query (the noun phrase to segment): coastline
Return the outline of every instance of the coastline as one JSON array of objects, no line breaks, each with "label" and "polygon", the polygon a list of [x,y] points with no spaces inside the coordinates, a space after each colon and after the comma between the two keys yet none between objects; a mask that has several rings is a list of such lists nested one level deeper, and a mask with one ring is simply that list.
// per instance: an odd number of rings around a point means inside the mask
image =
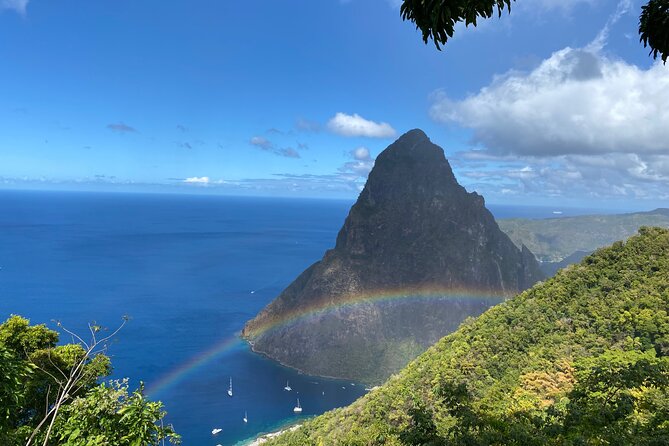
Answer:
[{"label": "coastline", "polygon": [[257,446],[261,445],[269,440],[282,434],[286,432],[290,432],[296,430],[302,426],[302,424],[305,420],[301,419],[298,424],[292,423],[288,423],[279,428],[275,431],[267,433],[259,433],[254,437],[241,441],[234,446]]},{"label": "coastline", "polygon": [[258,446],[286,432],[291,432],[298,429],[303,425],[297,424],[275,432],[271,432],[268,434],[263,434],[258,437],[250,443],[245,443],[246,446]]},{"label": "coastline", "polygon": [[239,338],[247,343],[252,352],[279,364],[284,367],[294,370],[303,375],[335,380],[342,381],[348,381],[363,385],[366,388],[376,387],[383,383],[367,383],[354,378],[323,375],[310,373],[293,366],[286,364],[281,361],[274,358],[267,353],[256,349],[254,344],[251,340],[240,333]]}]

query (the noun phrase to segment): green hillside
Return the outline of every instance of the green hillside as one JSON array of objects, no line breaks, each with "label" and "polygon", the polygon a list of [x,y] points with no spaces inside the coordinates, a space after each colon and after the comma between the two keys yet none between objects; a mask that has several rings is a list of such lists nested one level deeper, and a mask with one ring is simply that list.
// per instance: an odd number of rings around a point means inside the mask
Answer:
[{"label": "green hillside", "polygon": [[657,209],[653,211],[612,215],[596,215],[542,219],[504,219],[498,220],[498,225],[512,240],[518,247],[527,246],[538,259],[543,262],[559,262],[579,251],[590,252],[619,240],[623,240],[637,232],[641,226],[653,226],[669,228],[669,209]]},{"label": "green hillside", "polygon": [[652,445],[669,444],[669,294],[669,229],[642,228],[638,235],[597,252],[511,300],[490,309],[478,318],[468,320],[454,333],[445,337],[383,385],[348,407],[330,412],[305,423],[301,428],[270,440],[266,445],[400,445],[404,444],[463,445],[577,445]]}]

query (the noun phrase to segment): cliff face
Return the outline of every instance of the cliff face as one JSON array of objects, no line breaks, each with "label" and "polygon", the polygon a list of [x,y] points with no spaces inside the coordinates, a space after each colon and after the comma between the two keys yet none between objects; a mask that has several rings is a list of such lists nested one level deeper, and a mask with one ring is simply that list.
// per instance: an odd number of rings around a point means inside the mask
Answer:
[{"label": "cliff face", "polygon": [[[527,248],[519,250],[499,228],[478,194],[468,192],[458,184],[441,148],[432,143],[421,130],[412,130],[401,137],[380,154],[364,188],[338,235],[335,248],[326,252],[323,259],[307,269],[272,302],[245,326],[243,334],[253,345],[254,350],[309,373],[370,381],[382,380],[444,335],[454,330],[465,317],[479,314],[502,299],[527,288],[542,278],[537,262]],[[360,301],[356,296],[387,294],[394,290],[436,290],[450,296],[443,299],[398,299],[384,303],[365,299],[355,305],[339,306],[343,302]],[[280,323],[312,308],[333,308],[287,324]]]}]

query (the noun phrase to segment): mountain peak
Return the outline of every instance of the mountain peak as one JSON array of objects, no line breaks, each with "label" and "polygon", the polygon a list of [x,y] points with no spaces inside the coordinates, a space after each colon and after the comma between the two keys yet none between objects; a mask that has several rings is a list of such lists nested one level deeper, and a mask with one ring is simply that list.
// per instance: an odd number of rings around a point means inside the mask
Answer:
[{"label": "mountain peak", "polygon": [[374,167],[370,173],[366,184],[361,194],[360,199],[368,204],[375,204],[381,202],[404,202],[410,199],[420,202],[431,200],[436,195],[450,195],[454,189],[464,192],[464,188],[459,185],[445,156],[442,148],[431,142],[427,135],[421,129],[413,129],[404,134],[382,152],[376,158]]},{"label": "mountain peak", "polygon": [[426,158],[441,158],[445,159],[442,148],[432,143],[427,135],[421,129],[414,129],[405,133],[383,151],[377,158],[377,160],[395,156],[410,157],[417,159]]},{"label": "mountain peak", "polygon": [[[440,337],[455,329],[465,317],[479,314],[493,304],[529,286],[542,277],[535,259],[529,251],[521,252],[499,228],[478,194],[467,192],[456,180],[442,148],[432,143],[423,131],[414,129],[401,136],[378,156],[364,188],[341,228],[334,248],[326,252],[322,260],[307,269],[255,318],[245,326],[244,335],[252,341],[255,350],[308,373],[373,381],[383,379]],[[272,326],[308,308],[328,308],[366,296],[406,290],[409,295],[431,289],[458,296],[473,294],[477,297],[460,297],[446,301],[420,301],[391,307],[371,303],[321,315],[317,318],[300,320],[300,323],[265,331],[263,327]]]},{"label": "mountain peak", "polygon": [[429,141],[429,137],[425,133],[424,131],[418,128],[416,128],[406,132],[397,139],[397,142],[409,141],[416,142],[423,140]]}]

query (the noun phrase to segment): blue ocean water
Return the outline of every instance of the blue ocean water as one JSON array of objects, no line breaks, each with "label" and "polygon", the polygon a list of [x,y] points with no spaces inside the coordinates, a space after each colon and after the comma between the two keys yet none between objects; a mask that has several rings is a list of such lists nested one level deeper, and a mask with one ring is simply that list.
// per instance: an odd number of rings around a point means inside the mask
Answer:
[{"label": "blue ocean water", "polygon": [[[183,436],[185,445],[233,444],[297,419],[292,410],[299,396],[306,417],[351,403],[364,393],[363,385],[302,375],[255,354],[236,336],[247,320],[251,318],[301,272],[331,247],[352,202],[183,195],[0,191],[0,319],[16,313],[55,328],[54,319],[82,334],[91,320],[114,329],[125,314],[131,318],[110,347],[115,378],[130,377],[132,387],[144,380],[149,396],[163,401],[169,414],[168,419]],[[497,217],[523,216],[536,218],[553,216],[551,209],[491,206]],[[230,399],[226,393],[231,376],[235,395]],[[210,434],[213,427],[224,429],[215,438]],[[291,393],[282,389],[290,381]],[[241,421],[246,411],[249,423]]]},{"label": "blue ocean water", "polygon": [[[235,338],[245,322],[251,318],[295,277],[333,244],[335,235],[351,203],[331,201],[226,198],[205,196],[22,192],[0,192],[0,318],[16,313],[55,328],[54,319],[82,334],[91,320],[112,328],[119,325],[124,314],[132,317],[108,350],[113,359],[115,377],[130,377],[132,386],[143,380],[151,397],[162,400],[177,431],[183,435],[184,445],[231,444],[294,419],[293,409],[299,396],[306,417],[348,404],[364,393],[363,386],[301,375],[250,352],[247,346]],[[211,350],[222,350],[207,361],[196,361]],[[233,380],[234,398],[226,396],[230,376]],[[216,426],[224,430],[214,439],[210,431]],[[288,379],[294,391],[283,391]],[[246,410],[249,422],[241,421]],[[164,383],[152,393],[152,386]]]}]

